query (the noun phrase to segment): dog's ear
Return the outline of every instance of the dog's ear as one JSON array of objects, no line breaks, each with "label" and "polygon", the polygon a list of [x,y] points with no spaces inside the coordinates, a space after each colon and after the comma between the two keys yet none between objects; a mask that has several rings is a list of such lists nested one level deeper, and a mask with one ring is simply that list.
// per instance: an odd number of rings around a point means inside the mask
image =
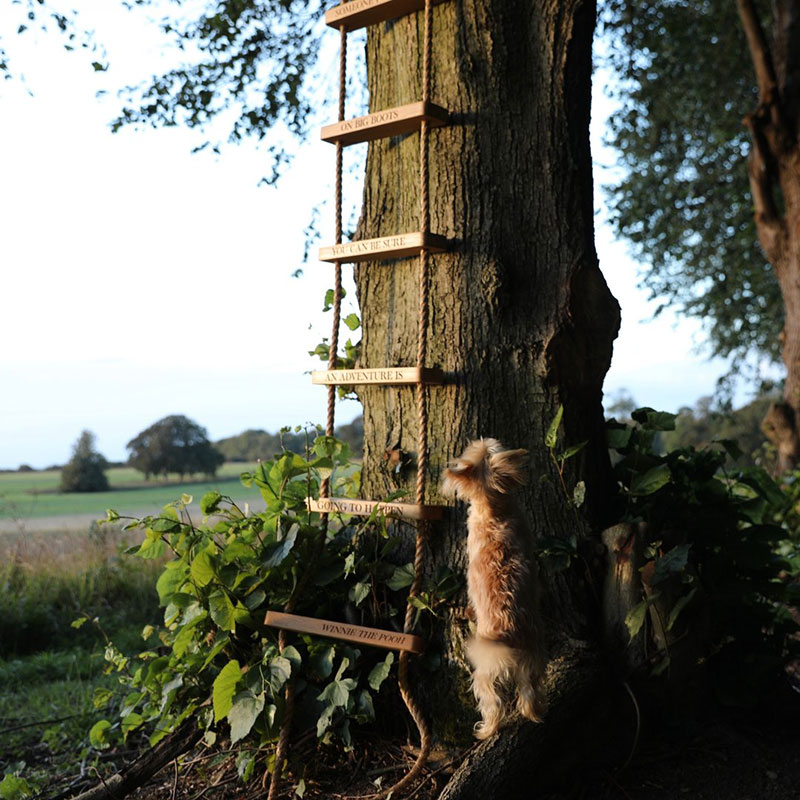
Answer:
[{"label": "dog's ear", "polygon": [[501,493],[510,494],[527,482],[526,468],[529,462],[528,451],[524,449],[515,449],[498,452],[490,457],[489,462],[492,488]]}]

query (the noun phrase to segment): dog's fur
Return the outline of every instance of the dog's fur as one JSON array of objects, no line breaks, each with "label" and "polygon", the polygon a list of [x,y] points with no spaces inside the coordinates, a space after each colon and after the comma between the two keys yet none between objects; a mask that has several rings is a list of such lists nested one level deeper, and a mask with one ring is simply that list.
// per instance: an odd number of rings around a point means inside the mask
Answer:
[{"label": "dog's fur", "polygon": [[442,484],[443,494],[457,495],[470,503],[468,515],[468,597],[475,614],[477,632],[467,645],[467,654],[473,666],[472,685],[482,719],[476,726],[476,735],[482,739],[491,736],[506,719],[506,705],[498,691],[498,683],[514,683],[517,696],[516,706],[521,716],[539,722],[545,709],[545,698],[540,684],[546,661],[541,628],[538,587],[532,537],[512,494],[525,483],[526,449],[507,450],[494,438],[472,441],[464,452],[445,472]]}]

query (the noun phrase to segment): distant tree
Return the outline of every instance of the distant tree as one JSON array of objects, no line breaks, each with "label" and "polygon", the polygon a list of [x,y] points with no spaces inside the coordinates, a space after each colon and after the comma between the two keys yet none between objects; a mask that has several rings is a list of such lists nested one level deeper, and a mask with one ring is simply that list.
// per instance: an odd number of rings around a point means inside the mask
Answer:
[{"label": "distant tree", "polygon": [[187,474],[201,473],[210,476],[215,475],[218,467],[224,462],[225,458],[209,441],[206,429],[183,415],[170,415],[155,423],[139,434],[126,445],[130,453],[128,464],[143,472],[146,479],[153,475],[177,473],[182,477]]},{"label": "distant tree", "polygon": [[30,472],[34,471],[33,467],[32,467],[28,464],[21,464],[18,468],[17,472]]},{"label": "distant tree", "polygon": [[[303,454],[307,445],[305,433],[286,431],[274,434],[262,429],[248,429],[237,435],[219,440],[213,444],[224,456],[227,462],[251,462],[261,459],[267,459],[284,450]],[[335,436],[348,444],[354,454],[359,455],[363,448],[363,416],[359,416],[350,423],[339,426],[335,429]]]},{"label": "distant tree", "polygon": [[60,491],[65,492],[88,492],[107,491],[110,487],[104,470],[108,467],[106,459],[95,449],[95,435],[88,430],[84,430],[74,446],[71,459],[63,468],[61,472]]},{"label": "distant tree", "polygon": [[763,466],[774,467],[775,454],[765,444],[761,428],[763,419],[776,397],[761,396],[742,407],[731,411],[715,408],[713,398],[705,397],[698,400],[694,408],[684,407],[679,410],[675,430],[662,433],[664,446],[668,450],[692,446],[698,448],[720,441],[735,441],[743,455],[735,461],[741,465],[751,464],[755,461]]}]

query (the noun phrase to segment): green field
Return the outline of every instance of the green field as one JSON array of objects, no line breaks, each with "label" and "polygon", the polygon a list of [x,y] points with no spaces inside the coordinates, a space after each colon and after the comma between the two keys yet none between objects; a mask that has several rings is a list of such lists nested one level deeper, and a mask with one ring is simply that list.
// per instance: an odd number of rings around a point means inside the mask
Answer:
[{"label": "green field", "polygon": [[261,508],[261,499],[257,490],[249,490],[242,486],[239,477],[241,472],[253,469],[254,464],[223,464],[214,479],[182,480],[177,475],[146,481],[141,473],[129,467],[110,468],[106,473],[112,488],[109,492],[87,493],[62,493],[58,491],[61,471],[22,472],[0,473],[0,520],[18,519],[24,521],[39,518],[95,514],[99,518],[104,517],[106,508],[112,508],[124,515],[135,515],[154,512],[186,493],[192,495],[197,502],[206,491],[217,490],[240,503],[248,502],[255,511]]}]

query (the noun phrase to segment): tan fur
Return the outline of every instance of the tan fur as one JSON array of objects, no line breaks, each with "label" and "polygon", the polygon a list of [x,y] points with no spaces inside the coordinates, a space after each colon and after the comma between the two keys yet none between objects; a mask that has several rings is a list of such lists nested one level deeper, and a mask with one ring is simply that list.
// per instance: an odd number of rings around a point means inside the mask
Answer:
[{"label": "tan fur", "polygon": [[473,441],[459,458],[446,470],[442,484],[442,493],[459,496],[469,502],[467,551],[469,561],[467,579],[469,600],[475,612],[476,634],[467,644],[467,654],[473,666],[473,689],[482,718],[476,727],[477,738],[486,738],[494,733],[506,717],[505,705],[498,691],[498,684],[513,684],[516,688],[518,712],[530,720],[540,721],[546,706],[540,684],[546,661],[541,632],[538,587],[532,537],[512,494],[525,482],[526,450],[505,450],[498,440],[488,438]]}]

